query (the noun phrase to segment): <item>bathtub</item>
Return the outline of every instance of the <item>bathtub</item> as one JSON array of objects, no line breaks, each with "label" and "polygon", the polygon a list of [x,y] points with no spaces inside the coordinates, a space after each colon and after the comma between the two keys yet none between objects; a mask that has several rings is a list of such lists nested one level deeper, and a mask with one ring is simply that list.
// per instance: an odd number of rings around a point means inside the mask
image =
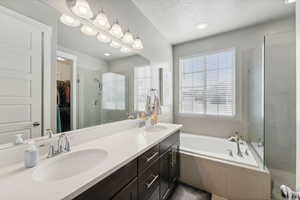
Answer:
[{"label": "bathtub", "polygon": [[[247,143],[243,142],[239,145],[244,156],[243,157],[237,156],[237,145],[235,142],[231,142],[224,139],[212,137],[194,135],[190,134],[182,133],[180,139],[181,143],[180,150],[186,152],[192,153],[216,159],[219,159],[223,161],[231,162],[235,164],[239,164],[244,165],[251,167],[258,167],[258,164],[249,148]],[[247,150],[247,156],[245,153]],[[232,152],[232,155],[229,153]]]},{"label": "bathtub", "polygon": [[[241,146],[243,157],[238,157],[236,143],[230,142],[225,139],[181,133],[180,138],[180,181],[184,183],[206,191],[229,200],[270,200],[271,192],[271,181],[268,169],[264,168],[261,162],[257,158],[250,146],[245,141]],[[232,150],[232,155],[228,154]],[[247,149],[248,155],[245,154]]]}]

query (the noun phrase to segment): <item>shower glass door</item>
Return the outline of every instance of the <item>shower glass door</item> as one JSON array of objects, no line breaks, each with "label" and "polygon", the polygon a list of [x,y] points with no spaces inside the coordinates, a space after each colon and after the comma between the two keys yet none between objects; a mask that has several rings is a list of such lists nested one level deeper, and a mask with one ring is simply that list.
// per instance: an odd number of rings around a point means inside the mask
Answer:
[{"label": "shower glass door", "polygon": [[271,172],[272,182],[272,199],[277,200],[281,200],[280,187],[283,184],[295,189],[296,175],[296,49],[295,32],[285,32],[283,33],[278,33],[265,36],[265,148],[265,157],[266,165]]}]

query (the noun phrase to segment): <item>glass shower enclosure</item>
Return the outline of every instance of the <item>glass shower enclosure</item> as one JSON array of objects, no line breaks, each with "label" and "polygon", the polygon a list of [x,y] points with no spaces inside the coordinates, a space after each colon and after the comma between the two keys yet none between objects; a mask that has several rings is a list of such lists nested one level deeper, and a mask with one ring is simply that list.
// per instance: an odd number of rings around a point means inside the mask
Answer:
[{"label": "glass shower enclosure", "polygon": [[285,32],[270,34],[265,36],[265,49],[264,53],[265,69],[265,80],[264,84],[265,92],[264,108],[265,112],[264,128],[265,136],[265,163],[271,174],[272,182],[272,199],[277,200],[281,200],[280,185],[286,185],[295,190],[296,180],[296,36],[294,31],[289,32]]},{"label": "glass shower enclosure", "polygon": [[259,156],[264,166],[271,173],[272,189],[272,200],[281,200],[280,185],[286,185],[292,189],[295,189],[296,181],[296,50],[295,31],[267,34],[265,35],[262,45],[255,48],[251,48],[244,51],[242,59],[247,71],[247,79],[248,101],[247,105],[248,115],[248,141]]}]

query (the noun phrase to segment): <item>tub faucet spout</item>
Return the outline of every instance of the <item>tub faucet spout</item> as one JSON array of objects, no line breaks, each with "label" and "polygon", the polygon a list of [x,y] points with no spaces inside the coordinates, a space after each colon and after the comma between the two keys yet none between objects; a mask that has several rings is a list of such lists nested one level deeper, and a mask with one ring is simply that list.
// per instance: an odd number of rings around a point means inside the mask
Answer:
[{"label": "tub faucet spout", "polygon": [[240,137],[237,131],[236,134],[236,138],[237,150],[237,154],[239,157],[243,157],[243,156],[240,146]]}]

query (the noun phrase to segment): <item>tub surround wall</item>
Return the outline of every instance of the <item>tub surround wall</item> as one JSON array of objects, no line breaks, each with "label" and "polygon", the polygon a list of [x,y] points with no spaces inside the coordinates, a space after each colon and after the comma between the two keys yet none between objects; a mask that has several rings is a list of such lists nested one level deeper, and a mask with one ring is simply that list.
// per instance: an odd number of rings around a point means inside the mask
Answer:
[{"label": "tub surround wall", "polygon": [[[180,44],[173,46],[174,79],[174,120],[176,123],[180,123],[184,125],[183,131],[196,134],[226,138],[232,135],[235,130],[241,131],[242,135],[247,136],[248,129],[247,108],[248,91],[247,78],[247,64],[243,60],[243,56],[247,50],[261,48],[263,44],[264,35],[271,33],[292,30],[295,24],[295,20],[294,17],[287,17],[285,18],[254,26],[213,36],[206,38]],[[222,49],[227,49],[230,48],[236,48],[236,60],[237,88],[236,92],[237,100],[236,98],[237,105],[236,109],[237,113],[236,117],[232,119],[227,119],[220,117],[198,117],[179,114],[178,106],[179,98],[178,87],[179,89],[179,59],[183,56],[189,56],[207,52],[216,51]]]},{"label": "tub surround wall", "polygon": [[181,153],[180,156],[181,165],[180,166],[180,182],[186,183],[195,187],[212,193],[227,199],[231,199],[235,200],[239,199],[248,200],[271,200],[271,187],[270,174],[259,170],[254,170],[242,167],[236,166],[218,161],[200,157],[196,155],[191,154]]}]

